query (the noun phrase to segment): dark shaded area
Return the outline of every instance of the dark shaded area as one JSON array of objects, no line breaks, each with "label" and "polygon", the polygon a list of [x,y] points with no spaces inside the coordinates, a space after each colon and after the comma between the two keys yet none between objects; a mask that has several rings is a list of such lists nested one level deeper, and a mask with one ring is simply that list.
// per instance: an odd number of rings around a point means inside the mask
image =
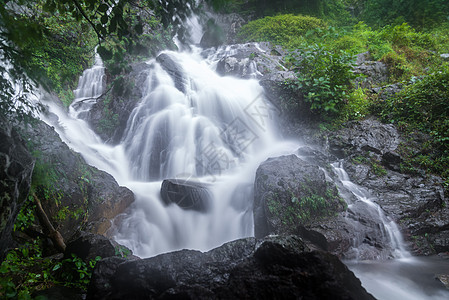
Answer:
[{"label": "dark shaded area", "polygon": [[25,145],[23,140],[6,120],[0,116],[0,209],[0,261],[3,261],[5,253],[9,248],[13,246],[12,233],[14,224],[17,216],[24,202],[28,195],[30,189],[32,172],[34,167],[34,160]]},{"label": "dark shaded area", "polygon": [[242,239],[229,243],[205,253],[189,250],[184,250],[157,256],[153,258],[128,262],[122,262],[112,258],[100,261],[94,271],[93,278],[88,291],[88,299],[207,299],[215,298],[230,299],[375,299],[364,290],[359,281],[338,258],[330,254],[314,251],[309,251],[300,238],[293,236],[271,237],[258,241],[253,238]]},{"label": "dark shaded area", "polygon": [[161,197],[165,204],[175,204],[184,209],[191,210],[195,210],[201,212],[207,212],[212,198],[212,195],[208,188],[204,183],[187,180],[179,179],[167,179],[162,182],[161,191]]}]

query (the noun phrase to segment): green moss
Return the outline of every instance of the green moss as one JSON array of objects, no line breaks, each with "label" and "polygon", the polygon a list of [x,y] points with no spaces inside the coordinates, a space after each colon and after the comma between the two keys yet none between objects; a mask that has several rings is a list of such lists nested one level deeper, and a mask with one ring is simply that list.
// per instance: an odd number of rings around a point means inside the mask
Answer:
[{"label": "green moss", "polygon": [[282,192],[282,197],[276,192],[267,199],[267,207],[272,217],[280,221],[284,227],[283,230],[294,230],[299,224],[303,224],[314,220],[318,220],[333,215],[342,208],[346,209],[348,204],[341,198],[335,186],[328,186],[325,191],[315,190],[312,183],[303,184],[296,190],[289,189]]},{"label": "green moss", "polygon": [[250,22],[241,28],[238,34],[239,39],[244,42],[253,41],[269,41],[283,46],[289,48],[293,48],[298,46],[304,44],[307,33],[312,34],[312,30],[318,36],[323,34],[318,30],[320,29],[324,30],[327,26],[323,20],[309,16],[287,14],[285,15],[279,15],[272,17],[267,17]]}]

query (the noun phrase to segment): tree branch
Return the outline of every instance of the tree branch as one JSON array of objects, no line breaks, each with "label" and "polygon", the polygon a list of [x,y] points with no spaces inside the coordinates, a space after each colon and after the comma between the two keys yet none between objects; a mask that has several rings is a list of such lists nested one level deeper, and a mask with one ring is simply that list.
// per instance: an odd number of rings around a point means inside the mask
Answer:
[{"label": "tree branch", "polygon": [[83,18],[87,20],[87,21],[91,26],[97,35],[100,46],[101,44],[101,39],[103,39],[103,35],[99,32],[97,30],[94,23],[92,21],[86,14],[80,4],[77,0],[72,0],[72,1],[76,7],[83,17]]},{"label": "tree branch", "polygon": [[48,236],[52,241],[55,246],[60,252],[64,252],[66,248],[62,235],[56,230],[55,229],[48,218],[48,217],[43,209],[40,201],[37,196],[33,191],[32,195],[36,203],[36,210],[37,216],[41,225]]}]

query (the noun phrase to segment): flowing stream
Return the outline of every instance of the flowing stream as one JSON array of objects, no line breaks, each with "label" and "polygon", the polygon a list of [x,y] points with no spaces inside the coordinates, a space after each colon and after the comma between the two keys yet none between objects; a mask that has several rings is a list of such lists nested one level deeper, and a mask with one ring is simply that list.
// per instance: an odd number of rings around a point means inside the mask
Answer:
[{"label": "flowing stream", "polygon": [[[118,217],[111,233],[114,239],[132,249],[135,254],[141,257],[149,257],[162,253],[186,248],[208,250],[229,241],[253,235],[252,197],[255,172],[260,163],[270,157],[294,153],[302,143],[295,141],[285,141],[279,138],[277,123],[278,112],[265,98],[262,88],[255,79],[242,79],[218,76],[214,69],[219,58],[231,53],[225,48],[206,53],[196,46],[190,46],[188,52],[165,51],[161,53],[177,66],[177,76],[171,76],[155,58],[146,62],[150,69],[143,90],[143,96],[130,115],[122,141],[116,146],[105,145],[83,119],[104,89],[104,67],[98,56],[92,68],[85,71],[75,92],[76,98],[68,112],[55,104],[49,103],[49,109],[59,117],[56,129],[64,141],[76,151],[81,153],[88,163],[113,175],[120,185],[126,186],[134,192],[136,200],[125,214]],[[182,209],[176,205],[163,205],[160,194],[161,184],[164,179],[175,179],[183,181],[195,180],[209,187],[212,196],[207,213]],[[393,255],[404,260],[409,256],[404,248],[401,236],[395,224],[386,217],[365,191],[351,182],[342,168],[336,163],[334,167],[344,186],[356,196],[358,200],[366,202],[379,217],[385,228],[386,239],[394,251]],[[381,283],[369,284],[375,281],[371,275],[385,272],[392,274],[382,263],[373,263],[376,267],[367,272],[362,263],[348,262],[349,266],[361,277],[364,285],[380,299],[399,299],[392,292],[375,293]],[[432,293],[412,291],[422,299],[433,299],[440,296]],[[409,258],[407,264],[415,266],[420,263],[411,263]],[[41,116],[48,124],[53,121]],[[198,27],[198,22],[193,19],[192,24]],[[407,286],[400,291],[407,292]],[[405,299],[418,299],[410,296]]]}]

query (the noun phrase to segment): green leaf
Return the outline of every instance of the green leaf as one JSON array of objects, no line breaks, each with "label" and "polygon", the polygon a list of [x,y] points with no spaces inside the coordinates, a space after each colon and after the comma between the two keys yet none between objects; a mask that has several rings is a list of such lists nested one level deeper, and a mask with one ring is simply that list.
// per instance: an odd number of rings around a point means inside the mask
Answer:
[{"label": "green leaf", "polygon": [[107,14],[106,14],[102,15],[102,16],[100,20],[103,25],[107,24],[109,19]]},{"label": "green leaf", "polygon": [[106,13],[109,8],[109,6],[107,4],[103,3],[98,7],[98,11],[102,13]]}]

